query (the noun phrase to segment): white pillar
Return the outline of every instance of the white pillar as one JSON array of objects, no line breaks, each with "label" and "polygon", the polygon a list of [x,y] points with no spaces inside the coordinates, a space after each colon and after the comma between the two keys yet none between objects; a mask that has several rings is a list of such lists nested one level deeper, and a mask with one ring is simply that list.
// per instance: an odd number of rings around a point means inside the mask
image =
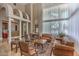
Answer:
[{"label": "white pillar", "polygon": [[11,42],[11,20],[14,20],[11,18],[9,18],[8,28],[9,34],[8,41],[9,39],[9,45]]},{"label": "white pillar", "polygon": [[20,29],[20,32],[19,30],[20,34],[20,41],[22,36],[21,30],[22,32],[21,23],[22,23],[20,19],[20,27],[19,25]]},{"label": "white pillar", "polygon": [[33,22],[32,24],[33,20],[33,7],[32,6],[33,4],[31,2],[31,34],[33,31]]},{"label": "white pillar", "polygon": [[28,33],[28,21],[27,23],[27,35]]},{"label": "white pillar", "polygon": [[3,31],[2,26],[3,26],[2,23],[2,18],[0,16],[0,41],[4,40],[3,39],[2,34],[2,29]]}]

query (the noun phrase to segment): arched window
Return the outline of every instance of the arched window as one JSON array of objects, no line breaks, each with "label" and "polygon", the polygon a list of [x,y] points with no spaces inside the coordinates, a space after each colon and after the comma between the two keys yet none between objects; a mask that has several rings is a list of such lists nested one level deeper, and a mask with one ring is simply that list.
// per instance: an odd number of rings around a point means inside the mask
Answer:
[{"label": "arched window", "polygon": [[20,14],[18,10],[17,9],[13,9],[13,14],[17,16],[20,16]]},{"label": "arched window", "polygon": [[4,7],[3,6],[0,10],[0,17],[5,17],[6,15],[6,8]]},{"label": "arched window", "polygon": [[23,12],[22,11],[23,17],[23,18],[27,19],[27,15]]}]

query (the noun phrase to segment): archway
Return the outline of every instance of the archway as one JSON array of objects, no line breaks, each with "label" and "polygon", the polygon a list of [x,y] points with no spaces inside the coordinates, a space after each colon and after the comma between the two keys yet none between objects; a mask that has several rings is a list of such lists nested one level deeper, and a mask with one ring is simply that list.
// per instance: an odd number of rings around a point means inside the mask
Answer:
[{"label": "archway", "polygon": [[10,5],[6,4],[2,4],[0,10],[0,23],[1,21],[0,26],[1,29],[0,30],[1,33],[0,34],[1,36],[0,37],[2,40],[0,41],[5,41],[10,42],[11,40],[11,32],[10,28],[11,28],[9,20],[11,14],[12,15],[13,15],[12,11],[13,11]]},{"label": "archway", "polygon": [[[23,15],[23,19],[25,19],[25,21],[22,21],[22,27],[21,28],[22,28],[22,36],[24,36],[25,34],[29,34],[30,33],[30,30],[31,28],[30,29],[31,25],[30,25],[31,23],[29,22],[30,20],[29,20],[29,17],[28,14],[26,12],[22,12],[22,15]],[[26,21],[27,20],[27,21]]]},{"label": "archway", "polygon": [[0,15],[1,19],[2,17],[6,17],[6,8],[4,7],[3,6],[0,10]]},{"label": "archway", "polygon": [[6,14],[6,8],[4,7],[3,6],[0,10],[0,29],[1,27],[0,31],[1,29],[0,34],[0,39],[1,37],[3,42],[5,40],[8,41],[8,25],[7,21],[8,21]]},{"label": "archway", "polygon": [[19,13],[18,9],[13,9],[13,14],[20,17],[20,13]]},{"label": "archway", "polygon": [[[19,32],[18,38],[20,38],[21,39],[22,36],[22,30],[25,31],[26,30],[26,32],[28,32],[28,27],[30,27],[30,26],[28,26],[28,23],[30,23],[28,14],[26,14],[25,12],[22,12],[19,9],[13,9],[9,4],[3,4],[0,9],[0,12],[2,10],[2,12],[0,13],[1,14],[1,17],[0,17],[1,19],[0,20],[3,21],[3,23],[5,23],[5,25],[6,25],[5,28],[6,29],[6,26],[7,26],[8,38],[10,40],[8,41],[10,43],[12,38],[13,39],[14,37],[12,37],[13,34],[12,34],[12,30],[14,29],[14,30],[18,30],[19,29],[18,33]],[[26,29],[25,30],[23,30],[23,28],[22,28],[22,23],[24,23],[24,25],[23,26],[26,26]],[[2,30],[0,31],[2,35]],[[14,26],[12,27],[13,24],[15,24]],[[2,26],[2,23],[0,23],[1,25]],[[2,27],[0,27],[1,29]],[[14,23],[12,24],[12,23]],[[17,28],[19,28],[17,29]],[[4,21],[3,20],[4,20]],[[15,23],[16,23],[16,24]],[[7,24],[7,25],[6,24]],[[16,33],[16,32],[15,32]],[[16,34],[17,35],[17,34]],[[1,36],[2,37],[2,36]]]}]

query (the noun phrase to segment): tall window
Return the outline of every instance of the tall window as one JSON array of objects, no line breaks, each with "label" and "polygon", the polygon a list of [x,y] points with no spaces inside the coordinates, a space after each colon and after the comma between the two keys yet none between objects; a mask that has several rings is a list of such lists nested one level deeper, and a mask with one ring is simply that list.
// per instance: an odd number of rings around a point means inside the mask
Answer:
[{"label": "tall window", "polygon": [[[54,8],[56,9],[52,8],[50,9],[43,10],[43,33],[49,33],[57,35],[62,32],[66,34],[68,34],[68,21],[70,20],[64,20],[69,17],[70,13],[69,15],[69,9],[67,8],[63,9],[59,8]],[[62,19],[63,19],[63,20],[62,21]]]},{"label": "tall window", "polygon": [[43,22],[43,33],[49,33],[57,35],[62,32],[68,34],[68,20],[65,20],[61,21],[57,21],[47,22]]}]

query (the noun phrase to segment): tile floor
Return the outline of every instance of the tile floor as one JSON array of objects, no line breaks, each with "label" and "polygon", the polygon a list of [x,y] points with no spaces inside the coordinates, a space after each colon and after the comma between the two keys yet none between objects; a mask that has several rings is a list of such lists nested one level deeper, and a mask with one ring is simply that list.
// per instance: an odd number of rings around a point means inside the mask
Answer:
[{"label": "tile floor", "polygon": [[[18,51],[17,54],[15,49],[14,48],[12,52],[10,46],[7,42],[2,42],[4,43],[0,43],[0,56],[20,56],[20,49],[18,47]],[[42,54],[38,53],[38,56],[50,56],[48,54],[49,50],[47,50],[47,52],[45,54],[41,53]],[[74,56],[79,56],[79,54],[76,52],[74,52]],[[45,47],[46,50],[48,47]],[[53,53],[52,51],[52,55],[53,57]],[[51,47],[51,46],[52,45],[48,46]]]}]

